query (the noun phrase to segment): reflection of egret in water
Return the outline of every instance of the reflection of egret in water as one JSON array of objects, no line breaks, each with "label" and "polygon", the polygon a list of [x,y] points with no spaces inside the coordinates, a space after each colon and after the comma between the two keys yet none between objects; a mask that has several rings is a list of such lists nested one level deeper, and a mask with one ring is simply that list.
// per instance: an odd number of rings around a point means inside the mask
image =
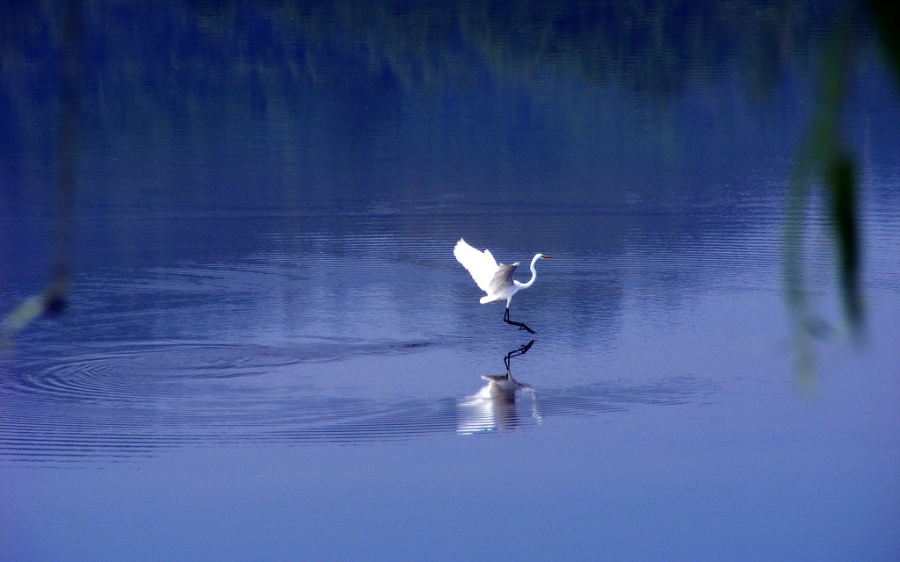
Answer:
[{"label": "reflection of egret in water", "polygon": [[488,432],[499,430],[504,431],[514,429],[520,424],[519,415],[516,406],[516,396],[519,392],[531,394],[531,416],[540,423],[541,417],[537,408],[536,392],[532,386],[515,380],[511,374],[510,363],[511,358],[526,353],[534,343],[534,339],[526,344],[506,354],[504,361],[507,370],[505,375],[483,375],[482,378],[488,383],[475,394],[458,402],[459,418],[457,432],[463,435]]}]

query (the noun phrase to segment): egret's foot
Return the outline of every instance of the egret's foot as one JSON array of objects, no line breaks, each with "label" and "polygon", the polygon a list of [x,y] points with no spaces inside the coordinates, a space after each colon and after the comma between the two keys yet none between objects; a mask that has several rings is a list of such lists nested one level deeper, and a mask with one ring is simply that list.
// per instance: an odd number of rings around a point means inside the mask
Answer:
[{"label": "egret's foot", "polygon": [[504,321],[509,324],[517,327],[521,330],[525,330],[531,334],[536,334],[536,332],[534,331],[524,323],[509,320],[509,319],[505,318]]}]

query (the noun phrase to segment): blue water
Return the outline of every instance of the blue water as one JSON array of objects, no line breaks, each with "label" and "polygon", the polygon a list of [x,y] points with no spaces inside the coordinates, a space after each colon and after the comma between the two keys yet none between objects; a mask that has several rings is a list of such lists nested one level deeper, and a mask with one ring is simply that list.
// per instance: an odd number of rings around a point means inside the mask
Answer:
[{"label": "blue water", "polygon": [[[802,268],[817,335],[803,348],[785,293],[784,264],[788,176],[817,104],[817,69],[839,10],[802,5],[784,14],[763,3],[730,12],[711,3],[639,12],[625,2],[597,11],[545,4],[480,10],[463,2],[446,11],[387,4],[208,8],[175,2],[127,5],[86,2],[81,9],[76,140],[57,137],[66,97],[56,85],[67,42],[62,10],[15,6],[4,17],[0,99],[0,313],[7,315],[46,284],[60,259],[74,272],[64,311],[15,330],[0,356],[0,560],[697,559],[895,560],[900,556],[900,210],[900,95],[867,19],[853,11],[854,52],[841,128],[859,170],[865,320],[860,334],[851,336],[844,313],[826,197],[814,190],[807,201]],[[534,286],[515,296],[510,315],[535,329],[534,337],[503,323],[503,304],[479,305],[482,294],[452,253],[460,236],[508,264],[545,252]],[[502,392],[485,377],[505,375],[504,357],[535,340],[509,363],[518,392]],[[74,203],[60,186],[68,146],[76,153]]]}]

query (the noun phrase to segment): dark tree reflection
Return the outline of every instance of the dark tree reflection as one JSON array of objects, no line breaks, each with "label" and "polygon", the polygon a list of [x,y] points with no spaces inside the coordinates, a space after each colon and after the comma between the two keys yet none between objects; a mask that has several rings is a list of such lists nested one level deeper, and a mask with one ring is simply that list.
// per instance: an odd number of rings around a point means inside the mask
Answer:
[{"label": "dark tree reflection", "polygon": [[[118,3],[88,0],[81,2],[17,2],[0,4],[0,114],[5,122],[0,140],[11,162],[54,160],[57,172],[56,209],[52,272],[41,310],[59,310],[67,292],[78,147],[85,134],[100,142],[131,142],[144,151],[196,151],[202,158],[227,123],[263,118],[293,123],[311,139],[309,151],[333,137],[360,144],[393,121],[411,91],[441,100],[488,88],[518,94],[510,105],[527,114],[532,107],[552,103],[562,108],[547,118],[572,138],[585,134],[584,112],[566,114],[568,104],[545,99],[540,86],[549,76],[576,80],[593,88],[612,87],[638,93],[654,107],[666,107],[676,93],[733,75],[748,98],[764,103],[776,96],[780,78],[791,69],[820,73],[820,99],[798,148],[789,187],[785,277],[790,304],[801,318],[810,315],[803,293],[802,220],[810,191],[819,185],[827,196],[847,325],[856,332],[865,317],[859,275],[861,267],[859,205],[860,170],[853,145],[842,136],[841,117],[847,81],[862,54],[880,48],[896,72],[900,62],[898,3],[878,0],[863,3],[838,1],[668,2],[663,0],[603,2],[580,0],[558,2],[458,0],[438,3],[328,1],[255,3],[190,1]],[[296,201],[301,178],[317,171],[286,166],[280,198]],[[138,184],[121,186],[111,198],[135,200],[166,196]],[[327,182],[304,198],[322,202],[341,195]],[[514,186],[496,186],[500,200],[515,197]],[[573,187],[574,199],[595,188],[589,184]],[[517,139],[512,130],[500,130],[497,139]],[[515,140],[496,150],[516,150]],[[876,29],[877,46],[865,30]],[[330,128],[332,122],[343,123],[346,130]],[[329,121],[328,115],[352,116]]]}]

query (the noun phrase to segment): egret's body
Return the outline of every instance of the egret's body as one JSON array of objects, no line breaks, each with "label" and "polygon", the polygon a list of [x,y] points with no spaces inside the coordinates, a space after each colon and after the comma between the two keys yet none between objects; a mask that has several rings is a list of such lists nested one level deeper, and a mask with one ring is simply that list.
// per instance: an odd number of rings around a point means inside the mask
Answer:
[{"label": "egret's body", "polygon": [[530,287],[534,284],[537,275],[535,265],[538,260],[552,257],[541,253],[536,254],[531,262],[530,268],[532,276],[528,282],[522,283],[513,278],[513,273],[519,265],[519,261],[510,265],[498,264],[489,250],[479,251],[467,243],[461,238],[457,243],[454,249],[454,254],[457,259],[469,272],[476,284],[487,294],[479,300],[483,304],[506,300],[506,311],[503,320],[509,324],[516,325],[532,334],[536,333],[523,323],[510,321],[509,316],[509,308],[512,297],[519,291]]}]

